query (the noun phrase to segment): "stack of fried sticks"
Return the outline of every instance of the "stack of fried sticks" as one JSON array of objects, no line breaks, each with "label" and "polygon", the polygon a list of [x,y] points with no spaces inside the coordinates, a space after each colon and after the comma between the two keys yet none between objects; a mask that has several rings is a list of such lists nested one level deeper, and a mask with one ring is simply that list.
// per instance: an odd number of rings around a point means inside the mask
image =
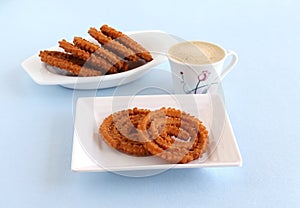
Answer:
[{"label": "stack of fried sticks", "polygon": [[128,36],[121,32],[105,24],[98,30],[92,26],[88,32],[90,36],[94,38],[99,44],[96,44],[80,37],[74,37],[73,44],[64,40],[59,41],[59,46],[66,52],[44,50],[39,53],[41,61],[52,66],[59,68],[68,72],[75,76],[99,76],[109,74],[113,74],[130,70],[134,67],[131,66],[138,66],[147,62],[149,62],[153,59],[149,51]]}]

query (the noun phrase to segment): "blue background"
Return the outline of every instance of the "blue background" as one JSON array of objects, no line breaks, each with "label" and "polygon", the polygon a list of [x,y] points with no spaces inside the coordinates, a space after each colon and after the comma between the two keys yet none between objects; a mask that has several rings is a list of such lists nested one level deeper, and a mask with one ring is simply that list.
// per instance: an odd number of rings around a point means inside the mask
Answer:
[{"label": "blue background", "polygon": [[[1,49],[0,54],[0,91],[1,95],[0,112],[0,207],[179,207],[298,207],[300,196],[300,168],[299,164],[300,152],[300,138],[299,134],[300,112],[299,80],[300,76],[299,60],[300,56],[299,1],[295,0],[237,1],[232,0],[224,1],[106,1],[60,1],[56,0],[42,1],[0,0]],[[57,86],[40,86],[33,82],[20,65],[22,61],[41,50],[54,45],[62,38],[72,39],[74,35],[86,36],[86,32],[90,26],[98,27],[105,23],[109,24],[123,31],[158,29],[178,36],[188,40],[206,40],[218,43],[226,48],[234,50],[239,54],[239,63],[235,68],[223,81],[223,86],[227,108],[243,158],[243,168],[211,168],[180,170],[171,170],[155,176],[142,178],[131,178],[109,173],[74,173],[70,171],[73,129],[73,91]],[[112,95],[113,88],[97,92],[101,95]],[[153,76],[145,77],[135,83],[147,83]],[[157,81],[165,85],[163,77],[157,77]]]}]

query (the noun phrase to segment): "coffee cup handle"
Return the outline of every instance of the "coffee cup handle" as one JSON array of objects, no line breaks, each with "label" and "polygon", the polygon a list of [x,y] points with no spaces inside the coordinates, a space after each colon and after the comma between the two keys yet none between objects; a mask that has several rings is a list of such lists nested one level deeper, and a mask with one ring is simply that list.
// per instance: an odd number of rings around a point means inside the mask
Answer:
[{"label": "coffee cup handle", "polygon": [[227,49],[226,58],[230,56],[232,56],[230,63],[224,68],[220,76],[221,81],[233,68],[237,63],[238,61],[238,56],[234,51],[228,50]]}]

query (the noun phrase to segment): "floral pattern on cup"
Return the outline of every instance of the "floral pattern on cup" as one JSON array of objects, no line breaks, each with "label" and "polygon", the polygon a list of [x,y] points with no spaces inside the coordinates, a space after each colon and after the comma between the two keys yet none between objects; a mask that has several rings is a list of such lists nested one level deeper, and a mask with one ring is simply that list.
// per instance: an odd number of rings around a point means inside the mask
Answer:
[{"label": "floral pattern on cup", "polygon": [[[185,82],[184,77],[184,73],[181,71],[180,70],[181,81],[183,88],[184,92],[188,94],[195,93],[193,94],[197,94],[197,92],[199,89],[209,86],[206,84],[200,84],[206,81],[210,75],[211,73],[209,71],[205,70],[201,72],[197,77],[198,81],[196,85],[191,89],[187,89],[187,84]],[[207,91],[206,89],[205,91]],[[204,93],[203,91],[202,93]]]}]

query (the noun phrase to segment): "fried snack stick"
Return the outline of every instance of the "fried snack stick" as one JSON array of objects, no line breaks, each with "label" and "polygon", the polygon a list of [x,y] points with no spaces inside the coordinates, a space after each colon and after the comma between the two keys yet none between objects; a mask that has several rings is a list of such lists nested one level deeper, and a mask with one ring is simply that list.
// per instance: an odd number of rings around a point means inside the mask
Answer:
[{"label": "fried snack stick", "polygon": [[80,76],[85,76],[83,77],[90,76],[98,76],[102,75],[101,71],[97,71],[84,66],[82,61],[77,59],[73,56],[72,55],[61,52],[55,51],[50,51],[44,50],[46,51],[40,51],[39,57],[40,56],[41,57],[41,61],[46,63],[50,65],[67,71],[75,75]]},{"label": "fried snack stick", "polygon": [[152,60],[154,60],[153,59],[149,51],[148,51],[138,43],[132,39],[128,36],[117,30],[105,24],[106,25],[101,26],[100,31],[109,37],[112,37],[110,38],[115,39],[127,47],[134,51],[137,55],[138,56],[148,62]]},{"label": "fried snack stick", "polygon": [[73,55],[58,51],[50,51],[46,50],[42,52],[43,55],[47,55],[63,59],[67,60],[75,64],[82,66],[84,65],[85,61],[81,59],[79,59],[73,56]]},{"label": "fried snack stick", "polygon": [[64,40],[59,41],[59,46],[65,50],[66,52],[70,53],[74,56],[79,58],[85,61],[89,64],[98,68],[99,69],[104,71],[104,73],[105,75],[107,71],[109,74],[113,74],[118,72],[116,68],[107,62],[107,61],[100,57],[98,57],[93,54],[91,54],[77,47],[63,39]]},{"label": "fried snack stick", "polygon": [[91,36],[95,39],[105,48],[109,49],[109,50],[114,52],[118,54],[117,55],[130,61],[138,61],[139,59],[139,58],[135,53],[135,52],[118,42],[114,40],[113,40],[105,35],[100,31],[99,31],[95,28],[91,27],[88,32]]},{"label": "fried snack stick", "polygon": [[73,41],[74,45],[81,49],[86,51],[92,54],[94,53],[94,54],[99,56],[105,59],[112,64],[118,69],[121,71],[127,71],[128,69],[128,63],[125,62],[119,57],[118,56],[102,47],[80,37],[74,37]]},{"label": "fried snack stick", "polygon": [[140,134],[145,142],[144,145],[147,150],[153,154],[172,163],[187,163],[202,156],[208,144],[208,132],[200,120],[184,112],[171,108],[163,108],[159,110],[153,111],[146,116],[144,118],[139,124]]},{"label": "fried snack stick", "polygon": [[143,143],[139,141],[139,136],[137,128],[139,121],[143,119],[150,111],[149,110],[141,109],[134,108],[134,109],[125,110],[117,112],[111,115],[104,119],[104,120],[99,128],[99,132],[102,136],[105,142],[110,146],[115,149],[119,151],[130,155],[139,156],[148,156],[152,154],[144,148]]}]

